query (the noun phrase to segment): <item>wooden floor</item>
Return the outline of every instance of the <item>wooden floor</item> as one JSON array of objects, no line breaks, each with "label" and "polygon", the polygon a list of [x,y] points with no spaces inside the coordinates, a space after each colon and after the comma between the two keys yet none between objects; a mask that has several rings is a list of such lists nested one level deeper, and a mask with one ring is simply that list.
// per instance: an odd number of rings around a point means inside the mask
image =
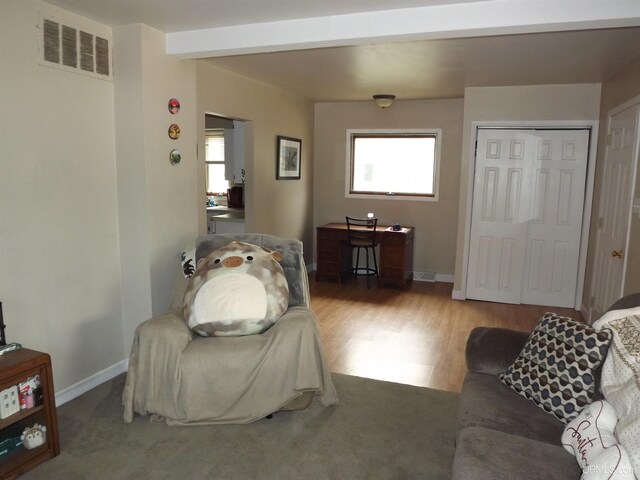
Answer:
[{"label": "wooden floor", "polygon": [[359,278],[357,285],[352,281],[346,284],[316,282],[310,274],[311,306],[318,318],[329,366],[332,372],[459,392],[466,371],[464,348],[469,332],[477,326],[496,326],[531,332],[543,313],[551,311],[577,319],[582,319],[579,311],[554,307],[501,304],[469,300],[459,301],[451,299],[452,284],[444,283],[412,282],[408,289],[376,288],[375,282],[368,291],[364,278]]}]

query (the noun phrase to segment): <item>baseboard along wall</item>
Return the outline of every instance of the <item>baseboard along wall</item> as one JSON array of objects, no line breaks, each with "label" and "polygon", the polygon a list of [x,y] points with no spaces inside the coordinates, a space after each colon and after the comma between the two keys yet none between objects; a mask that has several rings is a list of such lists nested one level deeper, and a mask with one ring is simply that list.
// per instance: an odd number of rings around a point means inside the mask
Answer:
[{"label": "baseboard along wall", "polygon": [[55,400],[56,406],[59,406],[70,401],[101,384],[127,371],[129,358],[127,358],[83,380],[62,390],[55,395]]},{"label": "baseboard along wall", "polygon": [[[450,283],[454,283],[454,274],[445,274],[433,272],[423,272],[413,271],[413,280],[418,281],[433,282]],[[311,264],[307,265],[307,272],[314,272],[317,268],[316,262]]]}]

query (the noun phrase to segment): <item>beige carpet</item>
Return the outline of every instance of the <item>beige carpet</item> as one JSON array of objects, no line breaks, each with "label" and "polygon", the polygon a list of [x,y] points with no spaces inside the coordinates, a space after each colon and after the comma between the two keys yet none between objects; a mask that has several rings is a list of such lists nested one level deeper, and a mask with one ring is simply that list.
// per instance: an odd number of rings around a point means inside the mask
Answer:
[{"label": "beige carpet", "polygon": [[272,419],[264,419],[248,425],[173,427],[138,415],[132,424],[123,424],[120,398],[124,382],[123,374],[59,408],[61,455],[37,467],[21,478],[55,480],[146,479],[449,479],[454,451],[454,427],[458,394],[337,374],[332,374],[340,401],[337,407],[324,408],[316,401],[305,411],[275,413]]}]

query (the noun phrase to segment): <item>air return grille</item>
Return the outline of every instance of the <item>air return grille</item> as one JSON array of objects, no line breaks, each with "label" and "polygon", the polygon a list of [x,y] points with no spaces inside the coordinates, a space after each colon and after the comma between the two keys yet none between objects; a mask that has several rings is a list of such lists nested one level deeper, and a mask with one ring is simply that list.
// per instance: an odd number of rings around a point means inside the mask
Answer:
[{"label": "air return grille", "polygon": [[41,49],[41,64],[61,68],[65,70],[88,75],[108,80],[112,80],[111,65],[110,39],[105,35],[94,34],[78,27],[62,23],[52,18],[41,17],[40,27],[41,37],[40,45]]}]

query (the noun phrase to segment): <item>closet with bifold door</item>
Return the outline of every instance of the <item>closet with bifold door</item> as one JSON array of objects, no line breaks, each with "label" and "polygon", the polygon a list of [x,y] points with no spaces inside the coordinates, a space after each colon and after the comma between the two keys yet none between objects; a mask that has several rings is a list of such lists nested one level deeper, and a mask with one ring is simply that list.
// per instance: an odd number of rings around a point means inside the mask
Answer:
[{"label": "closet with bifold door", "polygon": [[466,290],[466,298],[507,303],[518,303],[565,307],[575,307],[578,278],[590,134],[590,128],[563,129],[525,128],[478,128],[477,132]]}]

